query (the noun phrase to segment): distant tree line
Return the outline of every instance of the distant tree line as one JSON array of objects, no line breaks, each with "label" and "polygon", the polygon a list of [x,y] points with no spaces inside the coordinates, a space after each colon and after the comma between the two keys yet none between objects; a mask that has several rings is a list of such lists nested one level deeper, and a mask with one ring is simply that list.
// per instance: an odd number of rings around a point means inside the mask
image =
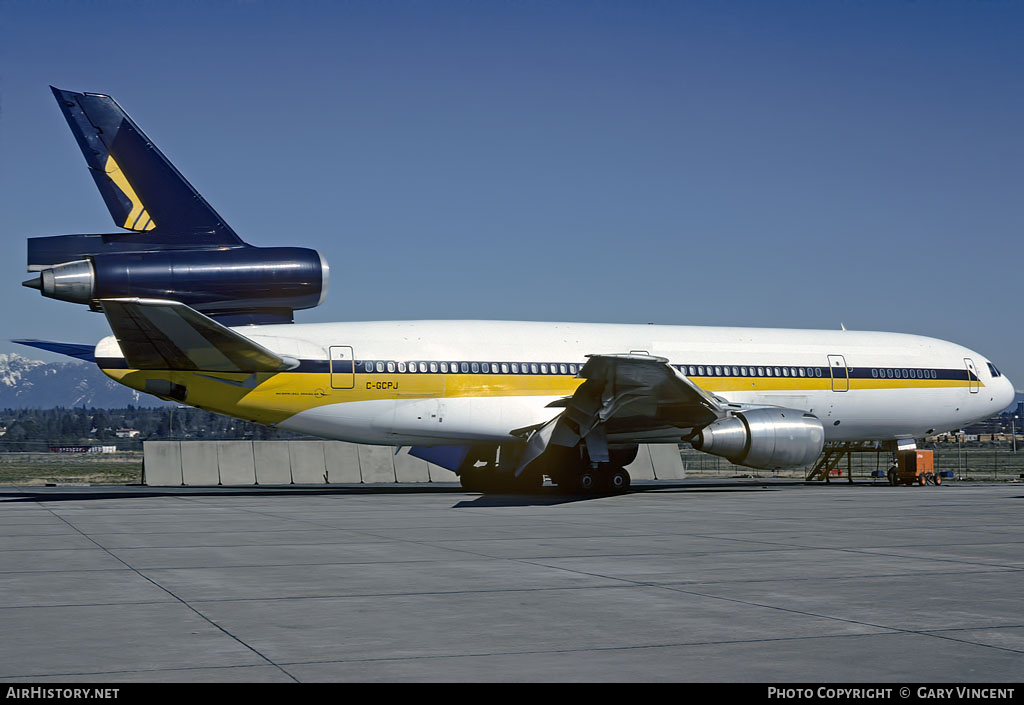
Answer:
[{"label": "distant tree line", "polygon": [[[191,407],[160,407],[150,408],[130,406],[120,409],[67,408],[35,409],[6,409],[0,412],[0,452],[46,451],[51,446],[116,445],[119,450],[141,450],[143,440],[278,440],[310,438],[302,435],[278,430],[258,424]],[[118,430],[133,429],[138,431],[137,437],[118,437]]]}]

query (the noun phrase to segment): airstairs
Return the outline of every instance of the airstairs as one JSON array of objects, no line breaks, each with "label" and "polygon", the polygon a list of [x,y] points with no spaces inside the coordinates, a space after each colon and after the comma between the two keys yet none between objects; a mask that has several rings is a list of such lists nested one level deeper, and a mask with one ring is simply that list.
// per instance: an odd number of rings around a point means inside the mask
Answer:
[{"label": "airstairs", "polygon": [[856,441],[854,442],[827,442],[824,447],[823,452],[817,463],[808,473],[805,478],[807,481],[818,480],[830,481],[832,472],[838,468],[844,457],[847,459],[846,478],[848,482],[853,483],[852,470],[852,453],[859,452],[882,452],[883,446],[879,441]]}]

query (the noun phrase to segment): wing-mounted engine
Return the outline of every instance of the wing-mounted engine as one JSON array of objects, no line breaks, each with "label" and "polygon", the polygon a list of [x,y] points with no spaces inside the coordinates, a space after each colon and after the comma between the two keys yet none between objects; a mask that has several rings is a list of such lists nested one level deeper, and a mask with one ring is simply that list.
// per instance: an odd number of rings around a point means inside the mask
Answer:
[{"label": "wing-mounted engine", "polygon": [[39,274],[23,283],[50,298],[88,305],[94,310],[101,310],[101,300],[134,297],[180,301],[226,325],[291,322],[294,311],[318,306],[326,296],[329,271],[325,259],[315,250],[290,247],[254,247],[244,242],[180,173],[110,96],[93,93],[79,93],[51,88],[81,150],[91,174],[115,224],[127,232],[70,235],[30,238],[28,242],[28,269]]},{"label": "wing-mounted engine", "polygon": [[723,457],[735,464],[760,469],[783,469],[803,466],[813,463],[821,452],[824,444],[824,429],[819,419],[813,415],[799,410],[774,407],[764,407],[738,411],[701,429],[692,442],[694,449]]}]

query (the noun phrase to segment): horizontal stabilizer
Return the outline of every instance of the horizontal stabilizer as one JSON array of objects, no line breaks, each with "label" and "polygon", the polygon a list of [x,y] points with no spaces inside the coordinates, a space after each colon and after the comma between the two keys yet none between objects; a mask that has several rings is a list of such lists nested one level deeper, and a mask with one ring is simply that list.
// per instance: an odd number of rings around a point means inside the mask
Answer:
[{"label": "horizontal stabilizer", "polygon": [[276,372],[298,367],[298,360],[276,354],[246,337],[222,325],[182,303],[168,300],[131,298],[127,299],[102,299],[100,303],[130,369],[195,370],[217,372]]},{"label": "horizontal stabilizer", "polygon": [[10,341],[15,343],[36,348],[45,350],[89,362],[95,362],[94,351],[96,346],[90,345],[45,341],[36,339],[20,339]]}]

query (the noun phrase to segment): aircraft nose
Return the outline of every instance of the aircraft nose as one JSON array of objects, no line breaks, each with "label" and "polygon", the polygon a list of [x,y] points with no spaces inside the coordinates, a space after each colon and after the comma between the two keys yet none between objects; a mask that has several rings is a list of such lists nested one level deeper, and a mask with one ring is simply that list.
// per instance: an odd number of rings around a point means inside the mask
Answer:
[{"label": "aircraft nose", "polygon": [[1003,381],[1003,385],[999,395],[1001,403],[1000,410],[1002,410],[1012,405],[1016,397],[1016,392],[1012,383],[1005,375],[1002,379]]}]

